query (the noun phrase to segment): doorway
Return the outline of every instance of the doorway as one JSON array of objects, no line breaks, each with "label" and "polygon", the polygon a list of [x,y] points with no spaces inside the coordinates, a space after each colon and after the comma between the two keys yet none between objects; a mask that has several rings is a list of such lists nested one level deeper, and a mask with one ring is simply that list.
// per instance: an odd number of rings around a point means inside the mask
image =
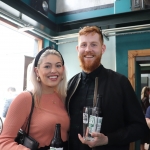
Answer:
[{"label": "doorway", "polygon": [[136,68],[135,70],[136,64],[136,59],[135,61],[136,57],[141,57],[139,56],[143,57],[146,56],[144,57],[149,56],[150,56],[150,49],[146,49],[144,50],[132,50],[128,51],[128,78],[134,90],[136,90],[135,87],[135,77],[136,73],[135,75]]},{"label": "doorway", "polygon": [[[145,58],[148,57],[149,62],[150,61],[149,56],[150,58],[150,49],[146,49],[144,50],[132,50],[128,51],[128,78],[132,86],[136,93],[139,100],[140,100],[141,90],[141,68],[140,64],[143,64],[144,62],[145,61],[141,62],[143,61],[138,61],[141,57]],[[130,148],[130,150],[135,150],[135,143],[131,143]],[[147,63],[146,60],[145,62]]]}]

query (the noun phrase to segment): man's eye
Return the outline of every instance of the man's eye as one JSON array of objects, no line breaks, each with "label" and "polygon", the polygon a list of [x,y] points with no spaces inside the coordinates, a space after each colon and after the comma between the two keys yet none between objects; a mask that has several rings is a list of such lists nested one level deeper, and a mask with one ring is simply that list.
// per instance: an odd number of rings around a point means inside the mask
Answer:
[{"label": "man's eye", "polygon": [[91,44],[93,47],[98,45],[95,44]]},{"label": "man's eye", "polygon": [[87,45],[85,44],[81,44],[81,47],[85,47]]}]

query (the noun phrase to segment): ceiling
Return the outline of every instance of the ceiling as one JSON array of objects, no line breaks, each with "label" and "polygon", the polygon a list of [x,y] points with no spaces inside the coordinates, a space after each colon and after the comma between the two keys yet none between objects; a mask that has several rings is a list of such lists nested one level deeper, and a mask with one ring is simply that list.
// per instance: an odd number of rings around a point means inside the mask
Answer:
[{"label": "ceiling", "polygon": [[[150,32],[150,9],[140,10],[133,11],[124,13],[116,14],[105,16],[93,18],[81,20],[68,22],[59,24],[56,24],[42,14],[38,12],[31,7],[30,7],[20,0],[1,0],[0,3],[4,6],[0,8],[0,12],[4,18],[2,19],[6,19],[11,21],[11,22],[15,21],[16,25],[17,23],[18,28],[25,27],[28,25],[32,25],[34,29],[26,32],[31,32],[49,40],[57,44],[65,43],[60,40],[66,39],[70,39],[78,36],[78,29],[81,27],[89,25],[96,25],[100,27],[101,27],[103,33],[107,40],[109,39],[109,36],[113,36],[117,35],[135,33],[140,32]],[[68,32],[72,34],[67,34]],[[72,42],[68,40],[67,42]],[[57,13],[56,16],[57,18]]]}]

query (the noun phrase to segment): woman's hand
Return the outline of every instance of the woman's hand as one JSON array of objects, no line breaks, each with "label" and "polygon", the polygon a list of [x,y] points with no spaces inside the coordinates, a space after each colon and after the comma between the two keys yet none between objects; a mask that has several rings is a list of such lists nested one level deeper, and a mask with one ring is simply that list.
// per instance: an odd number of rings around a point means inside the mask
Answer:
[{"label": "woman's hand", "polygon": [[101,133],[94,132],[90,135],[95,139],[93,141],[89,141],[85,140],[79,133],[78,136],[79,140],[84,144],[88,144],[87,145],[92,148],[98,146],[100,146],[108,144],[108,137]]}]

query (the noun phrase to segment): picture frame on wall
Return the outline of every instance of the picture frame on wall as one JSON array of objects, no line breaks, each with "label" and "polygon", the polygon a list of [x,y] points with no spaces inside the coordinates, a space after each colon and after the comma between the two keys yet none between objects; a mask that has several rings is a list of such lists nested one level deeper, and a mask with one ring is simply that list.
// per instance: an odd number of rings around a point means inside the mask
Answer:
[{"label": "picture frame on wall", "polygon": [[144,8],[143,5],[144,7],[143,3],[144,5],[143,0],[131,0],[132,6],[132,10],[139,10]]},{"label": "picture frame on wall", "polygon": [[150,9],[150,0],[131,0],[132,9],[133,11],[136,10],[146,9]]}]

